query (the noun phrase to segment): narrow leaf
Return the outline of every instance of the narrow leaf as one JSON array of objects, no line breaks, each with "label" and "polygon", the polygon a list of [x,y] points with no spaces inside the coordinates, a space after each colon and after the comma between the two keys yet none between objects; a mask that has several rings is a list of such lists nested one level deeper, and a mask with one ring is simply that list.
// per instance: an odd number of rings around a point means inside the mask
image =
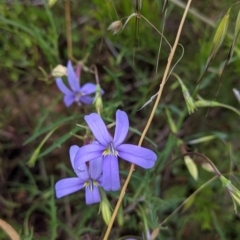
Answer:
[{"label": "narrow leaf", "polygon": [[240,12],[239,10],[236,22],[234,34],[233,39],[233,41],[230,48],[229,55],[227,61],[228,64],[231,59],[234,51],[234,50],[236,43],[240,33]]},{"label": "narrow leaf", "polygon": [[65,141],[71,137],[72,137],[72,135],[78,131],[79,131],[79,127],[75,127],[71,132],[69,132],[61,137],[49,147],[40,154],[39,157],[40,158],[46,155],[52,151],[56,148],[61,146],[61,144],[65,142]]},{"label": "narrow leaf", "polygon": [[[197,85],[198,87],[201,81],[202,81],[203,77],[207,70],[212,60],[215,56],[219,49],[222,44],[223,41],[226,34],[229,22],[229,16],[231,9],[230,7],[229,9],[221,21],[217,29],[214,37],[212,46],[211,51],[208,57],[203,73],[199,79],[197,83]],[[197,88],[196,91],[198,90]]]},{"label": "narrow leaf", "polygon": [[78,117],[74,115],[75,116],[71,116],[60,120],[55,122],[52,124],[48,126],[43,128],[40,130],[36,132],[29,138],[24,142],[24,146],[25,145],[31,142],[36,139],[36,138],[49,131],[55,127],[58,127],[63,125],[64,124],[68,123],[69,121],[78,119],[80,117]]},{"label": "narrow leaf", "polygon": [[217,102],[218,101],[208,101],[203,99],[199,99],[201,100],[195,101],[195,106],[199,108],[204,107],[221,107],[231,110],[237,114],[240,115],[240,111],[237,109],[229,105]]},{"label": "narrow leaf", "polygon": [[223,41],[226,34],[229,22],[229,16],[231,8],[230,8],[221,21],[218,27],[213,40],[213,43],[211,51],[207,61],[206,67],[208,67],[208,66],[211,61],[215,56],[219,49],[222,44]]},{"label": "narrow leaf", "polygon": [[29,167],[34,167],[37,160],[39,156],[40,151],[45,142],[46,142],[53,133],[58,127],[56,127],[46,135],[39,145],[35,150],[31,156],[28,162],[27,163]]}]

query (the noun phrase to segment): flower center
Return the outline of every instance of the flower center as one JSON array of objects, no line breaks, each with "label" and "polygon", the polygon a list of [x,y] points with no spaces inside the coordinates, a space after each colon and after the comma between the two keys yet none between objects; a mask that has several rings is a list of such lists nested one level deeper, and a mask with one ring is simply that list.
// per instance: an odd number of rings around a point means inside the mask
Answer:
[{"label": "flower center", "polygon": [[118,152],[115,148],[113,144],[114,143],[110,143],[107,149],[104,150],[103,155],[103,156],[110,155],[118,156]]},{"label": "flower center", "polygon": [[98,186],[98,182],[92,179],[90,179],[84,183],[84,187],[90,188],[88,189],[92,192],[94,187],[95,186],[93,185]]},{"label": "flower center", "polygon": [[75,102],[79,102],[80,98],[84,95],[82,92],[77,92],[75,95]]}]

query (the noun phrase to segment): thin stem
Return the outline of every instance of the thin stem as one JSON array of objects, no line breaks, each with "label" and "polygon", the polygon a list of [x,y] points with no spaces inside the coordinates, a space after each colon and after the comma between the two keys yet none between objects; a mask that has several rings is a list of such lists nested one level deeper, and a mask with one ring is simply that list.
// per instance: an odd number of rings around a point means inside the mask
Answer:
[{"label": "thin stem", "polygon": [[198,194],[196,193],[198,193],[209,184],[214,181],[217,177],[218,176],[214,176],[214,177],[205,183],[200,187],[192,194],[176,209],[166,218],[158,225],[161,226],[167,222],[171,217],[173,215],[188,202],[190,199],[191,198],[196,195]]},{"label": "thin stem", "polygon": [[70,0],[65,0],[65,13],[66,27],[66,31],[67,45],[68,57],[71,61],[73,59],[72,50],[72,43],[71,26],[71,19],[70,4]]},{"label": "thin stem", "polygon": [[93,64],[92,68],[93,68],[96,82],[96,84],[100,85],[98,84],[100,84],[99,79],[98,70],[95,64],[94,66]]},{"label": "thin stem", "polygon": [[[147,132],[149,128],[156,110],[162,95],[163,90],[170,68],[173,59],[178,43],[182,30],[184,22],[192,0],[188,0],[188,2],[181,20],[175,40],[174,44],[169,56],[168,61],[159,90],[158,95],[156,100],[149,118],[144,130],[139,141],[138,145],[141,146]],[[118,201],[114,210],[103,240],[108,240],[109,235],[113,224],[122,201],[125,194],[126,189],[130,180],[132,174],[134,170],[135,165],[133,164],[132,163],[126,180],[124,184],[120,193]]]}]

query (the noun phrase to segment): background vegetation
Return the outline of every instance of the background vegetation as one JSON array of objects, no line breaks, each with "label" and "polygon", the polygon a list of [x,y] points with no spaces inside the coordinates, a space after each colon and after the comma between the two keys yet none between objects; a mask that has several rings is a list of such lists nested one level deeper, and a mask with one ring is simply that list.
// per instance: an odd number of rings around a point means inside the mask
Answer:
[{"label": "background vegetation", "polygon": [[[106,226],[99,211],[98,204],[86,206],[84,199],[84,190],[57,201],[54,191],[54,185],[56,181],[67,176],[73,176],[68,154],[69,147],[74,144],[81,146],[83,142],[73,134],[81,135],[85,133],[75,123],[84,124],[83,118],[85,114],[95,111],[94,106],[72,106],[67,109],[62,102],[62,97],[51,74],[52,69],[59,64],[66,65],[68,59],[65,20],[65,1],[58,0],[51,8],[42,1],[0,1],[0,94],[1,98],[0,105],[0,218],[6,221],[20,234],[22,239],[102,239]],[[240,125],[238,113],[222,107],[200,107],[189,116],[180,85],[175,76],[170,76],[154,118],[143,145],[152,149],[158,154],[158,160],[154,168],[148,171],[136,168],[124,198],[124,201],[112,230],[110,239],[146,239],[147,229],[151,232],[155,229],[185,200],[215,175],[203,168],[203,158],[192,157],[198,166],[198,179],[194,180],[181,157],[170,165],[171,160],[182,154],[180,143],[184,145],[187,151],[202,153],[214,162],[220,171],[239,188],[240,147],[239,142]],[[132,128],[127,138],[128,142],[137,143],[151,111],[153,102],[138,111],[158,90],[170,51],[169,46],[163,40],[156,74],[157,57],[161,36],[143,19],[139,19],[139,31],[136,35],[135,19],[131,19],[122,33],[113,36],[107,29],[111,22],[128,16],[135,11],[134,1],[119,0],[113,1],[107,0],[71,1],[71,27],[74,59],[84,62],[85,66],[97,65],[99,73],[101,86],[105,92],[103,97],[104,105],[102,114],[107,122],[112,123],[117,107],[128,113]],[[240,239],[240,215],[234,212],[232,199],[219,180],[215,179],[210,182],[168,219],[155,239],[200,239],[208,240]],[[180,42],[184,48],[184,54],[174,70],[192,94],[203,71],[211,49],[215,32],[219,23],[230,7],[235,1],[193,1],[181,35]],[[240,89],[239,80],[240,69],[239,65],[240,49],[237,42],[233,57],[220,78],[222,68],[227,58],[233,38],[235,24],[239,9],[239,4],[231,9],[228,31],[220,49],[204,76],[198,92],[199,96],[208,100],[214,100],[220,80],[221,84],[216,101],[238,109],[239,104],[232,91],[233,87]],[[175,0],[168,1],[167,12],[164,11],[164,1],[158,0],[142,1],[141,13],[161,32],[165,12],[164,35],[172,45],[184,10],[185,1]],[[44,138],[53,129],[54,131],[35,156],[36,163],[34,167],[30,167],[26,164]],[[121,161],[121,178],[124,183],[130,165]],[[82,82],[94,82],[94,75],[85,70],[82,74]],[[119,192],[109,192],[108,197],[113,208],[118,198]],[[178,46],[174,60],[175,64],[182,55],[182,48]],[[173,133],[170,123],[171,119],[177,126],[177,132]],[[0,239],[8,239],[6,233],[0,229]]]}]

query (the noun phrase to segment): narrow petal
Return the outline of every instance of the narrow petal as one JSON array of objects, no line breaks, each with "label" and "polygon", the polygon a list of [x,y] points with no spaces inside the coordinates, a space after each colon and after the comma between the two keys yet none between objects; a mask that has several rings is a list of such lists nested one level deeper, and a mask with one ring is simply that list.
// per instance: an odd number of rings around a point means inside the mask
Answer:
[{"label": "narrow petal", "polygon": [[84,95],[88,95],[96,92],[96,84],[91,83],[87,83],[83,85],[81,89],[82,94]]},{"label": "narrow petal", "polygon": [[112,155],[106,155],[103,160],[103,180],[102,185],[105,191],[117,191],[120,187],[119,167],[118,163],[118,159],[116,156]]},{"label": "narrow petal", "polygon": [[103,157],[99,157],[101,158],[91,160],[89,163],[89,171],[91,179],[97,180],[101,174],[102,172],[102,167]]},{"label": "narrow petal", "polygon": [[67,195],[75,192],[83,188],[84,187],[84,183],[81,179],[77,178],[65,178],[67,179],[63,179],[57,182],[55,185],[56,194],[57,198],[60,198]]},{"label": "narrow petal", "polygon": [[98,144],[89,144],[79,148],[79,149],[75,157],[74,162],[74,168],[77,169],[78,169],[80,165],[91,160],[96,159],[102,156],[102,154],[105,148],[102,145]]},{"label": "narrow petal", "polygon": [[157,161],[157,156],[153,151],[146,148],[140,147],[135,145],[127,144],[123,144],[119,146],[118,146],[117,150],[118,150],[119,157],[127,161],[135,164],[146,169],[152,168],[154,166],[156,159]]},{"label": "narrow petal", "polygon": [[71,88],[74,92],[78,92],[80,91],[80,87],[75,71],[74,73],[74,69],[73,69],[71,61],[68,61],[67,68],[68,78],[68,82]]},{"label": "narrow petal", "polygon": [[94,113],[91,114],[84,117],[84,118],[87,123],[93,134],[100,144],[101,144],[106,147],[108,147],[108,146],[111,141],[112,140],[110,135],[105,124],[104,123],[102,119],[98,114]]},{"label": "narrow petal", "polygon": [[117,110],[116,115],[116,129],[115,127],[114,141],[113,139],[114,145],[115,147],[119,146],[125,139],[127,135],[129,128],[129,122],[127,114],[123,111],[119,110]]},{"label": "narrow petal", "polygon": [[72,93],[71,95],[65,95],[64,98],[64,102],[66,106],[67,107],[68,107],[73,104],[74,100],[75,102],[75,97]]},{"label": "narrow petal", "polygon": [[94,98],[92,97],[87,96],[83,96],[81,97],[80,98],[80,102],[81,102],[87,105],[90,104],[92,104],[94,100]]},{"label": "narrow petal", "polygon": [[57,86],[62,93],[69,95],[73,94],[72,93],[66,86],[63,82],[61,78],[57,78],[56,81]]},{"label": "narrow petal", "polygon": [[91,191],[87,186],[85,190],[85,194],[86,204],[89,205],[95,203],[97,203],[101,201],[101,199],[98,187],[94,185],[92,191]]}]

